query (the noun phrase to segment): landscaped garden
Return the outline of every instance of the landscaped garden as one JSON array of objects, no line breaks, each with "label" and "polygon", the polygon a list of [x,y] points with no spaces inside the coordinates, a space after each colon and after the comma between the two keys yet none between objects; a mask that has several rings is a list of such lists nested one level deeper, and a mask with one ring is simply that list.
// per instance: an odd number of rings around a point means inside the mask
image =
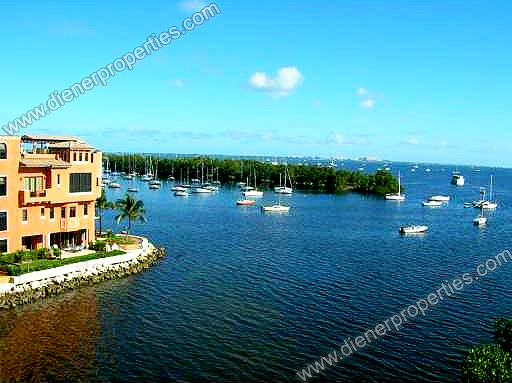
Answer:
[{"label": "landscaped garden", "polygon": [[64,258],[61,257],[62,253],[59,248],[48,249],[43,248],[35,250],[20,251],[13,253],[0,256],[0,272],[12,276],[18,276],[26,273],[49,269],[74,263],[86,261],[124,254],[122,250],[106,251],[97,251],[93,253],[83,255]]}]

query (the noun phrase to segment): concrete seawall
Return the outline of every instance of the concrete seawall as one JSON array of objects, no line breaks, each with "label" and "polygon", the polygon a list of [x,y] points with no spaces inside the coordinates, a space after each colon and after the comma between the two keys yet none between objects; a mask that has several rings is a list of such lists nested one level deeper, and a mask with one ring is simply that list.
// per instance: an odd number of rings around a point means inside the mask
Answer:
[{"label": "concrete seawall", "polygon": [[70,264],[63,266],[21,275],[17,277],[11,277],[11,283],[0,285],[0,309],[8,309],[20,305],[30,303],[38,299],[51,296],[83,286],[99,283],[106,280],[117,279],[143,271],[147,269],[160,258],[166,255],[163,249],[157,249],[143,237],[141,248],[120,255]]}]

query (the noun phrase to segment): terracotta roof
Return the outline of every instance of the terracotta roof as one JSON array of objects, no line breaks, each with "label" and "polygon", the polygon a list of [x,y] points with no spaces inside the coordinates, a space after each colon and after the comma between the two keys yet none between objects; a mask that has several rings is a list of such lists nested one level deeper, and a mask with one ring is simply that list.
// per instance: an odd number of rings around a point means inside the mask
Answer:
[{"label": "terracotta roof", "polygon": [[72,165],[69,163],[61,160],[53,159],[20,159],[20,165],[25,167],[34,168],[68,168]]}]

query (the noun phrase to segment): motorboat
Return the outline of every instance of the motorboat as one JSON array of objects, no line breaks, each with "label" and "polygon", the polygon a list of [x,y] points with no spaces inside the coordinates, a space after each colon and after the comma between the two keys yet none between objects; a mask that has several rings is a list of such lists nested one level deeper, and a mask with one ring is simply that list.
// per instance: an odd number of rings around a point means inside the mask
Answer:
[{"label": "motorboat", "polygon": [[237,200],[236,203],[237,205],[242,206],[252,206],[256,205],[256,201],[247,199],[242,199],[244,200]]},{"label": "motorboat", "polygon": [[126,190],[129,192],[138,192],[138,189],[134,187],[131,187]]},{"label": "motorboat", "polygon": [[451,199],[450,198],[449,196],[443,196],[438,195],[434,196],[431,196],[429,199],[429,201],[434,201],[447,202]]},{"label": "motorboat", "polygon": [[487,218],[482,216],[478,216],[480,217],[476,217],[473,221],[473,224],[477,226],[481,226],[486,224],[487,220]]},{"label": "motorboat", "polygon": [[176,196],[189,196],[189,193],[185,190],[176,190],[174,194]]},{"label": "motorboat", "polygon": [[161,188],[161,185],[159,184],[150,184],[149,187],[149,189],[156,190]]},{"label": "motorboat", "polygon": [[120,188],[121,186],[120,184],[113,182],[112,182],[108,185],[110,189],[111,188]]},{"label": "motorboat", "polygon": [[441,206],[443,203],[441,201],[429,200],[430,201],[423,202],[422,205],[425,206],[434,207]]},{"label": "motorboat", "polygon": [[422,225],[414,225],[412,226],[404,227],[400,227],[400,228],[399,232],[402,234],[410,234],[423,233],[428,230],[428,226]]},{"label": "motorboat", "polygon": [[458,186],[463,186],[465,182],[465,180],[463,176],[459,174],[454,174],[452,177],[451,184]]}]

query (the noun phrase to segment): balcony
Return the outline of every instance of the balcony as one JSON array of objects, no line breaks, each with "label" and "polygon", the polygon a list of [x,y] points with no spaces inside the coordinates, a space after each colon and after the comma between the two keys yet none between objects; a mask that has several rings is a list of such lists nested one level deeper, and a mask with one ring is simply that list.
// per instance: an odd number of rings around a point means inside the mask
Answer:
[{"label": "balcony", "polygon": [[21,205],[30,204],[35,204],[47,202],[51,202],[53,196],[55,197],[53,189],[42,189],[38,191],[23,190],[19,191]]}]

